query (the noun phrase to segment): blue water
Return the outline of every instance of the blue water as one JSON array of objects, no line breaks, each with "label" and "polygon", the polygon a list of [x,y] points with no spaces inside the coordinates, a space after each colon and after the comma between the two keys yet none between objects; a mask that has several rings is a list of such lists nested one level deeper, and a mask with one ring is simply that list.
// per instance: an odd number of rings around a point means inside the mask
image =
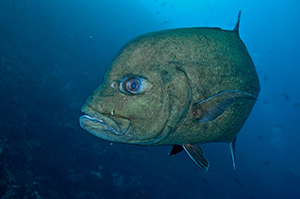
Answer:
[{"label": "blue water", "polygon": [[[0,111],[0,198],[98,198],[102,199],[117,198],[224,198],[232,199],[252,198],[300,198],[300,145],[300,95],[299,90],[300,60],[299,45],[300,4],[298,0],[258,1],[223,1],[219,0],[209,1],[163,0],[133,0],[129,1],[115,0],[106,1],[96,0],[29,0],[0,0]],[[82,115],[80,108],[91,92],[100,85],[106,68],[117,51],[129,40],[143,33],[170,28],[207,26],[233,29],[239,10],[242,10],[240,34],[252,57],[258,72],[262,89],[258,100],[249,118],[238,136],[236,146],[236,171],[233,170],[228,145],[223,143],[202,144],[206,157],[210,160],[211,166],[208,174],[202,171],[183,153],[171,157],[167,156],[170,146],[144,147],[108,142],[94,137],[80,128],[77,119]]]}]

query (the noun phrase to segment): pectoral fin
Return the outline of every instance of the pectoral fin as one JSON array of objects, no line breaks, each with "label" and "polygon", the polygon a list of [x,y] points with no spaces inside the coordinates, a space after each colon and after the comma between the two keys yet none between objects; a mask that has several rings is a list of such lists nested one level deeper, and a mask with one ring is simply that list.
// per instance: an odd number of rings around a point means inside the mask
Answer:
[{"label": "pectoral fin", "polygon": [[225,91],[220,93],[219,93],[208,98],[200,102],[193,105],[193,114],[196,119],[202,122],[215,120],[218,116],[222,115],[226,108],[235,102],[243,99],[254,100],[258,99],[256,97],[248,93],[240,91]]},{"label": "pectoral fin", "polygon": [[209,164],[208,160],[204,157],[204,153],[202,149],[198,144],[194,143],[192,144],[185,144],[182,146],[191,159],[193,160],[195,164],[205,171],[207,172],[209,168]]}]

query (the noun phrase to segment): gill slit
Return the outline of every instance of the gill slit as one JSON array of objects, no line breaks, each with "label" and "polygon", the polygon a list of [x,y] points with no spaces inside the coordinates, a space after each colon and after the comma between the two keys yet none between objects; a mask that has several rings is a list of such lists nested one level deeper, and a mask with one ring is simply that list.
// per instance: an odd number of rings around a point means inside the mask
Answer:
[{"label": "gill slit", "polygon": [[177,67],[176,70],[177,70],[183,73],[185,76],[187,80],[187,82],[189,89],[189,95],[186,97],[190,99],[189,100],[188,108],[187,108],[185,113],[184,113],[182,118],[178,124],[172,129],[169,127],[168,127],[170,130],[169,134],[168,132],[164,139],[154,144],[158,144],[162,142],[166,139],[167,139],[173,135],[174,133],[179,127],[182,123],[186,117],[191,107],[192,100],[193,96],[192,90],[189,79],[185,71]]}]

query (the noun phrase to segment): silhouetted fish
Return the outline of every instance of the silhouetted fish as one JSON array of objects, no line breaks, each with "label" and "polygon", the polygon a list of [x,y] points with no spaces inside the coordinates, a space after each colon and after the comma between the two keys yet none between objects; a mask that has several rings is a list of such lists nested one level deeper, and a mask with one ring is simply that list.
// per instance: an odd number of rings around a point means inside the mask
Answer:
[{"label": "silhouetted fish", "polygon": [[267,165],[271,165],[273,163],[270,161],[264,161],[264,164]]},{"label": "silhouetted fish", "polygon": [[246,188],[246,186],[242,183],[241,182],[241,181],[235,178],[234,177],[234,182],[235,182],[239,184],[240,184],[240,185],[242,188]]},{"label": "silhouetted fish", "polygon": [[257,135],[255,136],[259,139],[263,139],[263,137],[259,135]]},{"label": "silhouetted fish", "polygon": [[169,23],[171,21],[168,19],[166,19],[162,22],[165,24]]},{"label": "silhouetted fish", "polygon": [[282,94],[286,100],[289,100],[289,96],[286,94],[288,93],[284,93]]},{"label": "silhouetted fish", "polygon": [[204,183],[205,184],[208,186],[210,186],[210,184],[206,178],[203,178],[202,180]]},{"label": "silhouetted fish", "polygon": [[264,80],[266,83],[268,79],[266,74],[264,74]]}]

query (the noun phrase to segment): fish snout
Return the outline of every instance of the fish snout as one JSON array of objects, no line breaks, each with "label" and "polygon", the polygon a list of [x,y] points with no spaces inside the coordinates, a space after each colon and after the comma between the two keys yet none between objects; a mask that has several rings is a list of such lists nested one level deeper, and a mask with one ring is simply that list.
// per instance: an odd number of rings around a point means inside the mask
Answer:
[{"label": "fish snout", "polygon": [[129,119],[123,118],[118,117],[113,114],[114,110],[110,113],[110,115],[100,113],[85,105],[84,105],[81,111],[85,113],[85,115],[81,116],[79,120],[80,125],[83,129],[96,136],[97,137],[108,140],[113,141],[123,142],[123,138],[129,128],[131,123]]}]

